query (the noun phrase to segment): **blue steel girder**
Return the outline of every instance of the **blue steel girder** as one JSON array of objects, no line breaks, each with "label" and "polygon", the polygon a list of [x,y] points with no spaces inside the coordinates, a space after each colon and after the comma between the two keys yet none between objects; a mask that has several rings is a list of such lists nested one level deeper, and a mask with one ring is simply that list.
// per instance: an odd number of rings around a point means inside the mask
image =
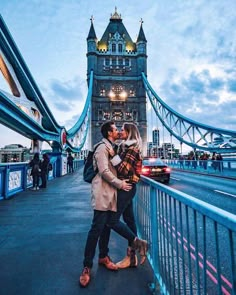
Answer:
[{"label": "blue steel girder", "polygon": [[190,146],[194,149],[197,149],[214,152],[231,152],[236,151],[236,131],[227,130],[211,126],[194,121],[178,113],[169,107],[155,92],[148,81],[144,73],[142,73],[143,82],[148,96],[151,104],[157,116],[161,122],[170,133],[172,135],[182,143],[184,143]]},{"label": "blue steel girder", "polygon": [[0,56],[1,58],[5,57],[10,64],[16,78],[19,82],[26,97],[29,101],[33,101],[37,107],[39,111],[42,116],[42,127],[49,131],[55,132],[59,132],[62,128],[56,121],[48,106],[43,98],[41,93],[28,68],[7,27],[1,15],[0,16]]},{"label": "blue steel girder", "polygon": [[[1,112],[0,123],[28,138],[51,142],[52,146],[61,149],[68,149],[75,152],[79,152],[84,145],[88,133],[92,91],[93,79],[93,72],[90,73],[90,78],[88,94],[84,109],[79,119],[73,127],[68,131],[62,126],[58,124],[50,110],[32,76],[5,23],[0,14],[0,69],[12,93],[11,94],[0,89],[0,108]],[[66,144],[64,145],[64,134],[66,132]],[[36,112],[38,116],[31,114]]]},{"label": "blue steel girder", "polygon": [[67,131],[67,144],[66,149],[68,149],[74,152],[79,152],[83,147],[86,141],[90,124],[91,104],[92,95],[93,83],[93,71],[90,72],[89,83],[88,92],[84,108],[80,117],[73,127]]},{"label": "blue steel girder", "polygon": [[34,120],[30,118],[27,114],[18,107],[10,100],[0,91],[0,123],[11,129],[28,138],[32,139],[36,139],[44,141],[52,141],[57,142],[59,146],[61,141],[59,132],[52,132],[45,129],[39,124]]}]

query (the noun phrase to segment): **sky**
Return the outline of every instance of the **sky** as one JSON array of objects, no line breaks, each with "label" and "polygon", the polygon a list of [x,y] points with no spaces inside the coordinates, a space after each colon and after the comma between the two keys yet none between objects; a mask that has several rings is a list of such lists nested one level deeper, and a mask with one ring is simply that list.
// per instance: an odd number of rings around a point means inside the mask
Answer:
[{"label": "sky", "polygon": [[[121,15],[125,26],[133,41],[136,41],[140,26],[140,19],[144,20],[143,27],[147,42],[147,67],[148,79],[155,91],[172,109],[193,120],[216,127],[236,131],[236,0],[230,0],[151,0],[142,1],[84,0],[1,0],[0,12],[14,39],[35,81],[58,123],[68,129],[72,127],[77,120],[82,110],[87,94],[86,72],[87,68],[87,45],[86,41],[91,23],[90,18],[94,17],[94,29],[99,40],[102,36],[116,7],[117,11]],[[30,140],[0,125],[1,140],[0,147],[13,143],[19,143],[30,147]],[[152,111],[148,108],[148,124],[150,129],[159,124]],[[0,76],[0,89],[4,89],[5,86]]]}]

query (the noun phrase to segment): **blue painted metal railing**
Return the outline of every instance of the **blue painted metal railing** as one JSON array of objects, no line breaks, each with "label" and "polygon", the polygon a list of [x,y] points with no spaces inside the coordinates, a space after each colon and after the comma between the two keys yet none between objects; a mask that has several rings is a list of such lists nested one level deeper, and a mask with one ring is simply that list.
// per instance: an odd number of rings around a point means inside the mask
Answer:
[{"label": "blue painted metal railing", "polygon": [[221,161],[213,160],[179,160],[175,159],[173,160],[167,159],[162,160],[170,167],[179,169],[184,171],[185,170],[189,172],[196,172],[209,174],[217,176],[217,175],[222,176],[236,178],[236,160],[225,160]]},{"label": "blue painted metal railing", "polygon": [[142,177],[138,187],[134,204],[139,234],[149,242],[149,260],[153,269],[154,275],[156,281],[150,286],[153,292],[158,289],[157,293],[162,292],[166,294],[236,294],[236,216],[188,195],[175,190],[145,177]]},{"label": "blue painted metal railing", "polygon": [[[32,186],[32,182],[31,169],[28,162],[21,162],[17,163],[0,163],[0,200],[7,199],[20,192],[24,191]],[[59,174],[56,172],[62,168],[57,166],[61,163],[57,161],[57,157],[51,157],[50,162],[52,163],[53,167],[52,171],[49,171],[48,180],[52,180]],[[76,170],[83,165],[83,160],[74,160],[73,163],[74,170]]]}]

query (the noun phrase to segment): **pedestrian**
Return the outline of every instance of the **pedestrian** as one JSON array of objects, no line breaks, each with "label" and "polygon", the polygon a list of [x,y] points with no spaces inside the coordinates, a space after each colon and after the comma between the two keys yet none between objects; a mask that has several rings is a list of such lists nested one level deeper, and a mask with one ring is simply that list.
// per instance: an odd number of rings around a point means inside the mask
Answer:
[{"label": "pedestrian", "polygon": [[[102,124],[101,131],[103,137],[102,144],[98,143],[99,145],[94,154],[94,168],[98,169],[98,172],[92,181],[91,188],[92,195],[91,200],[92,206],[94,210],[94,214],[92,224],[88,234],[84,254],[84,259],[83,263],[84,267],[79,279],[80,286],[85,287],[89,284],[91,277],[91,270],[99,237],[99,247],[100,251],[99,256],[99,264],[104,266],[108,269],[113,271],[118,270],[118,266],[114,264],[108,255],[109,250],[107,246],[109,241],[110,233],[110,228],[105,226],[109,219],[110,213],[117,211],[117,189],[128,191],[133,187],[126,179],[121,180],[117,178],[117,174],[116,170],[111,163],[110,158],[113,158],[115,154],[113,148],[113,144],[118,137],[119,133],[115,124],[112,120]],[[146,245],[145,241],[138,239],[131,231],[130,235],[130,239],[139,250],[140,251],[146,249]],[[124,235],[127,235],[126,227],[124,223]]]},{"label": "pedestrian", "polygon": [[39,180],[41,171],[40,168],[40,162],[39,153],[35,153],[33,158],[30,162],[29,165],[32,169],[31,170],[31,175],[33,179],[33,190],[39,190]]},{"label": "pedestrian", "polygon": [[216,158],[216,154],[217,153],[213,152],[211,160],[212,162],[212,166],[215,171],[216,171],[218,164],[217,166]]},{"label": "pedestrian", "polygon": [[40,164],[41,174],[41,183],[40,188],[46,188],[47,184],[48,175],[49,169],[49,164],[50,160],[48,154],[44,153],[46,154],[43,154],[43,159]]},{"label": "pedestrian", "polygon": [[74,158],[71,154],[70,152],[67,158],[68,172],[69,173],[73,173],[74,172],[73,165]]},{"label": "pedestrian", "polygon": [[[137,229],[134,215],[133,204],[133,199],[136,193],[136,185],[140,179],[140,175],[142,166],[142,157],[141,153],[142,149],[142,140],[138,129],[136,125],[132,123],[124,123],[121,129],[120,133],[120,137],[123,141],[118,148],[118,154],[121,161],[116,167],[117,169],[117,174],[119,179],[129,179],[129,181],[132,185],[132,189],[130,191],[126,191],[118,190],[117,201],[117,212],[112,212],[108,225],[114,229],[122,215],[124,221],[128,226],[133,233],[137,236]],[[120,269],[131,267],[137,267],[138,261],[136,254],[136,250],[131,241],[128,242],[127,255],[121,261],[116,264]]]},{"label": "pedestrian", "polygon": [[221,154],[219,154],[221,153],[217,154],[216,158],[218,166],[219,171],[222,172],[223,170],[223,158]]}]

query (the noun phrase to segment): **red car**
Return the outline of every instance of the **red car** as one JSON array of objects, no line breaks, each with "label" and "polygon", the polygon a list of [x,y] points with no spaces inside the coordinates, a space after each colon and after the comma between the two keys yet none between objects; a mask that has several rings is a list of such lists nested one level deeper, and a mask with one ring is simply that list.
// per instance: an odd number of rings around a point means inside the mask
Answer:
[{"label": "red car", "polygon": [[169,183],[170,178],[171,168],[166,165],[161,159],[157,158],[147,158],[149,159],[144,159],[142,165],[142,169],[141,174],[145,176],[149,177],[157,181],[159,181],[165,183]]}]

